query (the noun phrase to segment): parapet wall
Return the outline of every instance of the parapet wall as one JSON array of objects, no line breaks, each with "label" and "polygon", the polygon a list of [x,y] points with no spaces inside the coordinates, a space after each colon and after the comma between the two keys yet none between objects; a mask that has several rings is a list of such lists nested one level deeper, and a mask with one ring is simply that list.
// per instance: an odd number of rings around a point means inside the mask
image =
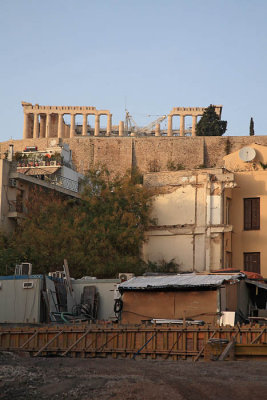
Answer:
[{"label": "parapet wall", "polygon": [[[242,136],[240,137],[149,137],[145,138],[129,137],[116,138],[112,137],[80,137],[57,139],[69,144],[72,151],[74,163],[78,171],[83,173],[90,168],[99,164],[103,164],[107,166],[112,173],[121,174],[132,167],[138,167],[142,173],[149,172],[165,171],[169,169],[208,167],[223,167],[223,157],[228,154],[252,143],[267,145],[267,136]],[[4,153],[8,150],[9,144],[14,144],[14,152],[25,150],[25,146],[37,146],[39,151],[51,147],[51,141],[56,139],[46,138],[35,139],[13,140],[0,143],[0,157],[4,159]]]}]

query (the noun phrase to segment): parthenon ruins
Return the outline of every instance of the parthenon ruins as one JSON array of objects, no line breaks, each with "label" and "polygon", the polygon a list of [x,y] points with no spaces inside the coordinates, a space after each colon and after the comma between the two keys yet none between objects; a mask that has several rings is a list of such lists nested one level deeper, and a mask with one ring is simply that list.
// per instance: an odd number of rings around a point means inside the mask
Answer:
[{"label": "parthenon ruins", "polygon": [[[41,106],[38,104],[33,105],[27,102],[22,102],[24,114],[24,120],[23,139],[32,138],[48,138],[52,137],[65,138],[72,138],[76,136],[87,136],[89,135],[98,136],[102,135],[109,136],[118,134],[120,136],[135,136],[134,132],[125,132],[124,122],[120,121],[116,127],[112,127],[112,115],[109,110],[97,110],[96,107],[88,106]],[[168,115],[168,124],[166,133],[161,131],[159,123],[155,124],[154,135],[159,136],[165,135],[170,136],[176,135],[185,136],[185,117],[192,117],[192,128],[191,132],[192,136],[196,136],[196,130],[197,118],[203,115],[206,107],[174,107]],[[173,129],[173,117],[180,116],[180,129],[175,133]],[[107,117],[107,125],[103,132],[100,128],[100,118],[103,114]],[[82,115],[83,122],[80,130],[77,124],[75,118]],[[88,116],[94,115],[94,130],[88,123]],[[214,106],[218,116],[221,117],[222,105]],[[70,116],[70,124],[66,123],[64,119],[66,115]]]}]

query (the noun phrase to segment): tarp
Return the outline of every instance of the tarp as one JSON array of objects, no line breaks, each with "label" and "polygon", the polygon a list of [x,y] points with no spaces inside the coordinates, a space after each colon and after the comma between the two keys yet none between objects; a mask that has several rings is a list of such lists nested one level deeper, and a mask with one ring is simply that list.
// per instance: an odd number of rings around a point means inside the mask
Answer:
[{"label": "tarp", "polygon": [[261,281],[257,281],[246,279],[245,281],[246,283],[251,284],[260,288],[263,289],[267,290],[267,284]]}]

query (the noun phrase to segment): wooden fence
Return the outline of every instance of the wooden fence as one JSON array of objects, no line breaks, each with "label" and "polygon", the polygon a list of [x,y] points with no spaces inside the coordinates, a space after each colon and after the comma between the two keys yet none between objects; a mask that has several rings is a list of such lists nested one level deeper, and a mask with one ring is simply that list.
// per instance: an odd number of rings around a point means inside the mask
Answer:
[{"label": "wooden fence", "polygon": [[79,325],[50,325],[34,327],[30,326],[14,327],[0,325],[0,350],[23,352],[28,352],[33,356],[47,356],[51,355],[77,357],[105,357],[110,356],[114,358],[120,357],[141,358],[149,357],[153,359],[159,358],[176,360],[190,358],[196,361],[204,356],[205,349],[210,339],[225,339],[230,342],[233,338],[238,349],[238,358],[249,357],[267,357],[267,339],[265,327],[257,325],[245,325],[240,327],[182,326],[165,325],[161,326],[145,325],[135,326],[111,324],[103,325],[83,324]]}]

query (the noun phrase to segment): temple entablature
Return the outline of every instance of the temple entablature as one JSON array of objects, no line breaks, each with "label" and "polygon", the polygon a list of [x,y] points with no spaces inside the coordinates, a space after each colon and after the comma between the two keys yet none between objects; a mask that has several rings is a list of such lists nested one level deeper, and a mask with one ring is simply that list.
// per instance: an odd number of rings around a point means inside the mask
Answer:
[{"label": "temple entablature", "polygon": [[[99,136],[100,132],[100,116],[104,115],[107,116],[107,126],[105,133],[108,137],[111,133],[112,127],[112,115],[109,110],[97,110],[96,107],[88,106],[44,106],[37,104],[33,105],[30,103],[22,101],[22,104],[24,112],[24,123],[23,138],[44,138],[55,137],[64,138],[73,137],[80,133],[82,136],[86,136],[92,133],[92,129],[88,123],[88,115],[94,115],[95,119],[95,126],[93,132],[93,136]],[[75,120],[76,115],[83,115],[83,122],[80,129],[79,125],[76,125]],[[70,116],[70,124],[67,124],[64,119],[65,114]]]}]

